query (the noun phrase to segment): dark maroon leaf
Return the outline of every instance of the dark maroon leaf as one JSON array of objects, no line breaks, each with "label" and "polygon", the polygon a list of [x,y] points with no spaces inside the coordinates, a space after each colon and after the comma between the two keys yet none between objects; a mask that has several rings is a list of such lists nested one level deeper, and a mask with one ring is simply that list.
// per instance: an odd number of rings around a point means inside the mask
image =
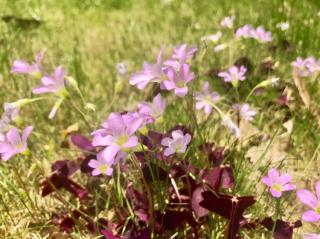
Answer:
[{"label": "dark maroon leaf", "polygon": [[68,232],[66,233],[71,233],[75,224],[74,220],[70,217],[65,217],[67,218],[62,219],[59,225],[60,230],[63,231]]},{"label": "dark maroon leaf", "polygon": [[82,156],[78,158],[78,160],[80,163],[80,168],[81,172],[86,173],[91,173],[93,170],[93,168],[89,167],[89,165],[88,164],[91,159],[96,159],[96,155],[92,154],[90,154],[86,156]]},{"label": "dark maroon leaf", "polygon": [[130,235],[128,239],[150,239],[151,237],[151,233],[149,228],[139,229],[135,226],[133,226],[131,230]]},{"label": "dark maroon leaf", "polygon": [[206,191],[202,193],[204,200],[199,204],[209,210],[229,220],[228,233],[228,239],[232,239],[236,238],[239,231],[240,226],[240,222],[243,218],[243,212],[249,207],[255,203],[255,200],[253,196],[238,197],[226,195],[218,193],[214,193],[210,191]]},{"label": "dark maroon leaf", "polygon": [[162,167],[156,166],[158,165],[151,163],[147,163],[149,164],[144,164],[142,168],[143,173],[145,178],[147,182],[152,182],[156,180],[157,181],[164,181],[168,179],[168,174]]},{"label": "dark maroon leaf", "polygon": [[220,166],[224,159],[224,147],[218,147],[214,149],[209,155],[209,160],[212,164],[213,168],[214,167]]},{"label": "dark maroon leaf", "polygon": [[198,187],[193,191],[191,201],[191,207],[192,209],[198,217],[202,217],[208,215],[208,210],[201,206],[200,207],[200,203],[203,199],[202,192],[206,191],[202,188],[204,187]]},{"label": "dark maroon leaf", "polygon": [[171,230],[176,230],[180,227],[184,227],[186,223],[190,225],[192,227],[197,227],[197,223],[193,217],[191,212],[188,210],[177,211],[175,210],[167,210],[163,213],[162,213],[158,211],[157,210],[155,220],[156,218],[156,230],[160,233],[164,231]]},{"label": "dark maroon leaf", "polygon": [[140,138],[141,138],[141,142],[151,150],[154,150],[160,147],[161,147],[161,141],[164,136],[163,134],[150,130],[146,136],[145,135],[141,135]]},{"label": "dark maroon leaf", "polygon": [[146,196],[135,189],[132,183],[130,183],[127,188],[126,193],[126,195],[128,199],[132,204],[133,205],[135,214],[141,221],[146,222],[148,221],[148,204]]},{"label": "dark maroon leaf", "polygon": [[224,147],[216,147],[215,149],[213,148],[214,144],[215,143],[206,143],[199,146],[199,150],[202,150],[207,156],[210,162],[213,167],[216,167],[220,166],[224,159]]},{"label": "dark maroon leaf", "polygon": [[225,188],[232,188],[234,183],[234,180],[232,171],[230,167],[228,166],[222,165],[219,167],[212,168],[210,169],[206,169],[202,171],[201,175],[202,181],[212,187],[215,191],[219,191],[220,187]]},{"label": "dark maroon leaf", "polygon": [[55,191],[55,189],[59,189],[63,188],[71,193],[75,196],[82,200],[82,199],[86,199],[88,195],[88,191],[84,188],[70,179],[59,174],[55,173],[53,173],[49,178],[45,180],[41,183],[42,195],[43,197]]},{"label": "dark maroon leaf", "polygon": [[[292,239],[293,235],[293,232],[294,228],[297,228],[302,226],[302,224],[300,220],[297,221],[293,223],[286,222],[278,219],[275,226],[273,235],[274,237],[274,239]],[[261,222],[261,226],[262,225],[270,231],[272,231],[274,226],[274,222],[271,217],[267,217]]]},{"label": "dark maroon leaf", "polygon": [[283,94],[279,96],[277,100],[277,103],[281,106],[286,106],[288,102],[287,97],[285,94]]},{"label": "dark maroon leaf", "polygon": [[55,171],[62,175],[66,177],[68,177],[74,174],[79,168],[79,166],[77,162],[70,160],[58,160],[53,163],[51,167],[52,171],[52,172],[56,172]]},{"label": "dark maroon leaf", "polygon": [[74,145],[75,145],[80,149],[86,151],[94,151],[95,149],[95,148],[92,144],[90,140],[84,136],[80,134],[72,134],[71,136],[71,140]]}]

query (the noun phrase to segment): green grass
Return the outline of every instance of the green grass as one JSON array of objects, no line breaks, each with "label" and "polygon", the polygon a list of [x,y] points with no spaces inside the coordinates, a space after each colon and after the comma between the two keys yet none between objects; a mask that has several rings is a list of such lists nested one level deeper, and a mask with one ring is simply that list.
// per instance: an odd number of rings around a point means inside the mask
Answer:
[{"label": "green grass", "polygon": [[[171,47],[180,43],[197,44],[200,53],[207,52],[201,62],[198,57],[194,65],[199,81],[208,80],[224,94],[228,102],[234,99],[234,92],[225,92],[217,83],[218,79],[204,75],[211,69],[222,69],[231,65],[240,57],[247,56],[253,64],[252,78],[243,84],[240,94],[242,101],[254,85],[268,77],[259,73],[259,65],[266,57],[271,57],[280,64],[273,74],[281,78],[281,87],[289,86],[293,93],[293,101],[291,110],[284,110],[275,105],[275,96],[279,95],[280,90],[269,90],[262,98],[252,97],[249,101],[260,109],[260,114],[254,125],[261,131],[271,136],[278,127],[280,133],[285,133],[285,129],[280,125],[290,118],[294,121],[294,129],[292,135],[285,138],[287,144],[284,150],[286,152],[284,168],[293,173],[296,181],[300,180],[300,186],[310,186],[319,177],[318,148],[320,140],[319,130],[315,120],[302,103],[292,79],[290,62],[300,55],[304,56],[313,55],[320,58],[320,6],[318,1],[244,0],[239,1],[223,0],[206,1],[188,0],[183,1],[101,0],[1,0],[0,5],[0,53],[0,103],[14,101],[21,98],[32,97],[31,89],[37,82],[30,78],[10,74],[11,63],[17,58],[32,61],[37,51],[46,50],[45,68],[49,70],[61,63],[77,81],[86,101],[94,104],[97,109],[95,113],[88,110],[84,111],[93,127],[97,127],[105,118],[109,112],[133,109],[137,101],[145,99],[149,93],[141,93],[128,84],[128,79],[125,79],[124,88],[113,102],[115,82],[119,81],[116,70],[116,64],[122,61],[127,61],[130,72],[138,71],[144,61],[153,62],[161,46]],[[47,119],[53,100],[26,106],[22,111],[25,120],[24,125],[32,124],[36,127],[32,137],[31,154],[13,159],[7,163],[0,163],[0,234],[7,238],[44,238],[48,232],[45,228],[55,207],[62,204],[51,198],[40,198],[39,180],[45,175],[49,175],[51,161],[70,157],[76,154],[60,147],[63,141],[60,132],[75,123],[79,124],[80,129],[85,135],[89,133],[79,114],[68,105],[64,104],[55,119],[51,121]],[[219,21],[228,14],[236,15],[235,25],[240,26],[249,23],[255,26],[262,25],[273,33],[276,50],[272,51],[266,47],[249,40],[233,44],[223,52],[215,53],[209,48],[207,51],[200,37],[220,31]],[[164,129],[168,129],[176,123],[178,114],[180,123],[189,124],[189,116],[183,108],[171,104],[166,115]],[[21,183],[12,169],[13,165],[17,165],[22,179],[26,184],[29,197],[21,187]],[[285,34],[276,28],[276,24],[286,20],[291,24],[289,29]],[[243,184],[237,185],[237,189],[245,193],[255,193],[256,189]],[[239,150],[232,149],[235,158],[244,160],[246,148]],[[280,42],[285,39],[291,43],[291,52],[282,51]],[[313,102],[319,110],[319,91],[311,89]],[[239,180],[245,180],[246,172],[251,172],[250,164],[245,163],[244,172],[238,175]],[[230,40],[233,34],[231,30],[225,30],[221,42]],[[207,127],[204,131],[211,139],[215,134],[216,127]],[[260,206],[255,214],[259,215],[268,209],[268,203]],[[72,238],[87,238],[78,232]],[[80,107],[82,102],[76,97],[73,101]],[[215,140],[219,144],[225,143],[223,138]],[[263,170],[267,163],[263,162],[258,169]],[[303,172],[312,158],[309,168]],[[213,118],[212,123],[217,124],[217,120]]]}]

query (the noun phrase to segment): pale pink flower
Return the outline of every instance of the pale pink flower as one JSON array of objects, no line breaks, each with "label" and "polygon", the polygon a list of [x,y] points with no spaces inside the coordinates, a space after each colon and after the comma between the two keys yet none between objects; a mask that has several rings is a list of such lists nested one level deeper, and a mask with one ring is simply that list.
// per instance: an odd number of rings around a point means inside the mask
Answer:
[{"label": "pale pink flower", "polygon": [[290,175],[286,173],[281,175],[279,173],[277,169],[272,168],[272,169],[269,170],[268,174],[269,175],[262,178],[262,183],[263,183],[268,186],[272,196],[277,198],[281,197],[282,193],[282,192],[295,190],[296,188],[296,186],[290,183],[292,179]]},{"label": "pale pink flower", "polygon": [[158,83],[162,81],[164,76],[162,68],[162,52],[161,50],[157,57],[157,61],[155,64],[151,64],[147,62],[144,62],[142,71],[132,74],[130,81],[130,85],[135,85],[139,88],[138,89],[142,90],[151,82],[158,82]]},{"label": "pale pink flower", "polygon": [[250,108],[249,104],[245,103],[246,104],[237,104],[233,105],[233,108],[237,110],[238,111],[241,118],[247,121],[252,121],[254,117],[257,113],[257,111],[250,109]]},{"label": "pale pink flower", "polygon": [[310,207],[311,209],[304,212],[302,216],[302,219],[307,222],[318,222],[320,219],[320,181],[317,181],[315,186],[316,192],[316,194],[315,194],[308,190],[304,189],[299,190],[297,191],[297,195],[300,201],[304,204]]},{"label": "pale pink flower", "polygon": [[172,132],[172,138],[168,137],[162,139],[161,144],[162,145],[166,147],[166,148],[164,151],[164,155],[167,156],[177,153],[183,153],[186,151],[187,147],[191,140],[191,135],[189,134],[185,134],[180,130],[176,130]]},{"label": "pale pink flower", "polygon": [[196,108],[197,110],[204,109],[205,112],[208,116],[212,111],[212,104],[216,103],[219,100],[220,96],[217,92],[210,92],[209,87],[209,82],[205,81],[203,85],[202,92],[197,92],[195,95],[196,104]]},{"label": "pale pink flower", "polygon": [[228,16],[224,18],[223,18],[220,23],[221,26],[225,28],[231,28],[233,27],[233,23],[235,18],[234,16]]},{"label": "pale pink flower", "polygon": [[59,95],[64,95],[66,90],[65,91],[65,86],[64,82],[66,74],[61,65],[57,67],[53,76],[45,76],[41,78],[41,82],[42,84],[34,88],[33,88],[32,92],[35,94],[54,93],[58,94]]},{"label": "pale pink flower", "polygon": [[15,60],[13,63],[11,70],[12,73],[17,74],[27,74],[31,75],[35,77],[41,77],[42,73],[42,69],[41,62],[45,53],[41,52],[37,54],[35,59],[35,63],[31,64],[28,63],[22,60]]},{"label": "pale pink flower", "polygon": [[247,69],[243,66],[238,67],[236,66],[231,66],[227,71],[221,72],[217,75],[222,78],[223,78],[225,82],[230,82],[235,86],[237,86],[239,81],[243,81],[246,79],[245,74],[247,71]]},{"label": "pale pink flower", "polygon": [[151,103],[149,102],[140,102],[138,105],[138,111],[141,116],[146,120],[146,123],[152,123],[154,122],[163,115],[164,112],[166,107],[166,103],[164,99],[162,98],[160,93],[157,95],[156,95]]},{"label": "pale pink flower", "polygon": [[21,137],[17,128],[12,128],[7,132],[5,136],[0,143],[0,148],[1,160],[6,161],[12,157],[17,154],[22,153],[27,149],[27,140],[29,136],[33,129],[33,127],[32,126],[28,126],[23,130],[22,135]]},{"label": "pale pink flower", "polygon": [[140,117],[135,117],[131,114],[125,114],[121,115],[120,113],[114,112],[116,113],[111,113],[106,121],[103,125],[103,128],[96,131],[92,133],[93,137],[93,143],[92,141],[93,146],[101,146],[105,147],[104,151],[109,152],[107,153],[114,156],[120,151],[124,151],[136,147],[138,143],[138,139],[135,133],[141,126],[144,120]]},{"label": "pale pink flower", "polygon": [[188,89],[187,84],[195,78],[195,74],[194,73],[190,71],[190,66],[187,64],[182,64],[179,69],[178,71],[173,68],[168,68],[167,71],[167,80],[163,81],[163,83],[161,86],[162,89],[173,90],[174,90],[175,94],[181,97],[185,96],[188,92]]}]

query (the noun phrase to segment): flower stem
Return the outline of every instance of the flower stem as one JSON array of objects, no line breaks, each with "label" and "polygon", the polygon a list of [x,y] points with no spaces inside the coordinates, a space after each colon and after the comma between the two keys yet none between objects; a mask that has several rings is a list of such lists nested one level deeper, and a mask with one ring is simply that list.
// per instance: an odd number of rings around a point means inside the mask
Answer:
[{"label": "flower stem", "polygon": [[148,203],[150,217],[149,220],[151,231],[151,233],[153,233],[154,227],[154,207],[152,194],[147,182],[145,178],[139,162],[135,155],[132,152],[130,157],[132,161],[132,162],[139,172],[140,176],[141,176],[142,182],[144,186],[147,193]]},{"label": "flower stem", "polygon": [[280,219],[279,217],[281,216],[280,211],[281,207],[280,209],[280,202],[281,202],[280,198],[276,198],[275,201],[275,208],[276,206],[275,210],[276,208],[275,213],[275,221],[274,221],[271,233],[271,236],[273,236],[276,228],[276,224],[278,219]]}]

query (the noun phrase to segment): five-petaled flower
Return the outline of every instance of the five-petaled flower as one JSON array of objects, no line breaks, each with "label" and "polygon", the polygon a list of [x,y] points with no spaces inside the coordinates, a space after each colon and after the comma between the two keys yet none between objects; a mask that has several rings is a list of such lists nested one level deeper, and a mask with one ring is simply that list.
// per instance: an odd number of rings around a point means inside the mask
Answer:
[{"label": "five-petaled flower", "polygon": [[103,128],[96,131],[92,133],[93,137],[93,143],[92,141],[93,146],[103,146],[106,148],[101,152],[105,155],[114,157],[119,151],[125,151],[136,147],[138,143],[138,139],[135,133],[141,126],[144,120],[140,117],[133,117],[132,114],[126,113],[128,114],[122,114],[115,112],[111,113],[106,121],[103,125]]},{"label": "five-petaled flower", "polygon": [[107,152],[101,152],[97,154],[97,159],[93,159],[89,161],[88,166],[92,168],[93,168],[92,173],[93,176],[96,176],[102,174],[109,176],[111,176],[113,172],[113,168],[112,167],[115,162],[116,162],[115,155],[110,154],[113,152],[108,151],[107,153],[110,155],[104,155],[102,154]]},{"label": "five-petaled flower", "polygon": [[316,192],[316,194],[314,194],[310,191],[305,189],[302,189],[297,191],[297,195],[300,200],[303,204],[305,204],[311,208],[311,210],[308,210],[303,213],[302,218],[304,221],[311,222],[318,222],[320,219],[320,181],[317,181],[315,186]]},{"label": "five-petaled flower", "polygon": [[247,69],[243,66],[238,67],[236,66],[232,66],[226,71],[218,73],[218,76],[224,79],[225,82],[231,82],[234,87],[237,87],[239,81],[243,81],[247,78],[245,78],[245,74],[247,71]]},{"label": "five-petaled flower", "polygon": [[23,136],[20,136],[19,131],[16,127],[11,128],[6,134],[4,138],[0,141],[0,149],[1,159],[5,161],[6,161],[15,155],[21,153],[25,152],[27,148],[27,140],[33,128],[32,126],[28,126],[23,130],[22,135]]},{"label": "five-petaled flower", "polygon": [[269,170],[268,174],[269,175],[262,178],[262,183],[263,183],[268,186],[272,196],[277,198],[281,197],[282,193],[282,192],[295,190],[296,188],[296,186],[290,183],[292,179],[290,175],[286,173],[281,175],[279,173],[277,169],[273,168]]},{"label": "five-petaled flower", "polygon": [[37,78],[41,78],[42,74],[42,69],[41,62],[45,53],[41,52],[37,54],[35,58],[35,63],[31,64],[28,63],[22,60],[16,60],[14,61],[11,69],[11,73],[18,74],[27,74],[32,75],[32,76]]},{"label": "five-petaled flower", "polygon": [[190,71],[190,66],[187,64],[182,64],[179,69],[178,71],[173,68],[168,68],[167,71],[167,80],[163,81],[163,85],[161,85],[161,89],[173,90],[177,96],[181,97],[185,96],[188,92],[188,89],[187,84],[195,78],[195,74],[194,73]]},{"label": "five-petaled flower", "polygon": [[160,93],[157,95],[156,95],[151,103],[147,102],[140,102],[138,105],[138,111],[141,116],[145,119],[145,123],[149,124],[154,122],[162,116],[164,112],[166,107],[166,103],[164,99],[162,98]]},{"label": "five-petaled flower", "polygon": [[172,138],[168,137],[162,139],[161,144],[162,145],[166,147],[166,148],[164,151],[164,155],[167,156],[171,155],[175,153],[183,153],[186,151],[187,147],[191,140],[191,135],[187,133],[185,134],[180,130],[174,130],[176,131],[172,131],[171,136],[172,134]]},{"label": "five-petaled flower", "polygon": [[179,45],[173,49],[173,51],[171,59],[165,61],[163,64],[168,67],[172,67],[177,70],[179,70],[180,66],[184,64],[187,64],[189,60],[191,60],[195,55],[197,51],[197,48],[193,46],[189,48],[187,44],[181,44],[183,45]]},{"label": "five-petaled flower", "polygon": [[233,23],[235,18],[234,16],[228,16],[224,18],[223,18],[220,23],[221,26],[225,28],[231,28],[233,27]]},{"label": "five-petaled flower", "polygon": [[66,74],[61,65],[56,68],[56,69],[53,77],[49,76],[45,76],[41,78],[41,82],[42,84],[34,88],[33,88],[32,92],[35,94],[54,93],[55,93],[60,96],[63,97],[67,94],[64,83]]},{"label": "five-petaled flower", "polygon": [[217,92],[210,92],[209,87],[209,82],[205,81],[202,88],[202,92],[199,92],[195,94],[196,105],[196,109],[201,110],[199,109],[204,109],[205,112],[208,116],[212,111],[212,105],[219,100],[220,96]]},{"label": "five-petaled flower", "polygon": [[257,40],[262,43],[272,42],[272,36],[271,32],[267,32],[262,26],[260,26],[255,29],[251,26],[251,25],[247,24],[237,29],[235,34],[237,38],[242,38],[240,37],[247,38],[252,38]]},{"label": "five-petaled flower", "polygon": [[233,105],[233,108],[237,110],[239,112],[239,116],[243,119],[247,121],[252,121],[254,117],[257,113],[257,111],[250,109],[250,108],[249,104],[245,103],[246,104],[237,104]]},{"label": "five-petaled flower", "polygon": [[153,82],[162,82],[164,75],[162,68],[162,52],[161,50],[157,57],[157,61],[155,64],[151,64],[147,62],[144,62],[142,71],[135,73],[131,75],[130,84],[135,85],[139,88],[138,89],[142,90],[146,87],[148,83]]}]

